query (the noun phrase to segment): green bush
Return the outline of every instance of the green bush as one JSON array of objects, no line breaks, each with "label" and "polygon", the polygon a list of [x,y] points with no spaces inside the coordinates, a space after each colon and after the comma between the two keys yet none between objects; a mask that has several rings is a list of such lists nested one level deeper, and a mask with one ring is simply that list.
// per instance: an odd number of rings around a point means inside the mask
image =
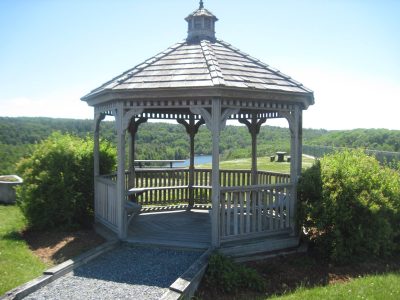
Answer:
[{"label": "green bush", "polygon": [[[93,220],[94,179],[93,174],[93,140],[89,138],[83,139],[70,135],[56,132],[36,146],[31,156],[20,161],[17,166],[18,172],[24,180],[24,184],[17,189],[17,202],[28,221],[29,228],[42,229],[58,227],[69,228],[89,226]],[[102,142],[100,148],[100,173],[110,173],[115,166],[115,152],[108,143]]]},{"label": "green bush", "polygon": [[335,262],[342,262],[374,256],[382,256],[389,255],[400,248],[399,243],[400,232],[399,228],[400,220],[400,174],[394,170],[380,165],[376,159],[365,154],[360,150],[353,150],[334,153],[326,156],[315,163],[313,167],[303,172],[298,186],[299,206],[298,221],[305,229],[309,238],[315,243],[316,248],[319,252]]},{"label": "green bush", "polygon": [[262,277],[253,269],[235,263],[229,258],[223,255],[216,253],[211,256],[205,278],[207,285],[222,292],[233,293],[243,289],[262,291],[265,289],[265,284]]}]

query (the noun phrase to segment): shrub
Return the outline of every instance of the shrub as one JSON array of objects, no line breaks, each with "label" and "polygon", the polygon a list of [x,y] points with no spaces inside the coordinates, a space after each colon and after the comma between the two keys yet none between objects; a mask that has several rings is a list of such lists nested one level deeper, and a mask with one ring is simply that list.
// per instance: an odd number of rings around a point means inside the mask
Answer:
[{"label": "shrub", "polygon": [[205,278],[207,285],[216,289],[222,292],[234,293],[242,289],[261,291],[265,290],[265,284],[262,277],[253,269],[235,263],[229,258],[219,253],[215,253],[210,258],[208,267]]},{"label": "shrub", "polygon": [[314,242],[318,251],[332,260],[338,262],[344,262],[357,258],[361,259],[371,256],[381,256],[390,255],[399,248],[400,200],[400,173],[387,167],[380,166],[376,159],[365,154],[360,150],[338,152],[327,156],[315,163],[313,167],[303,172],[298,186],[299,205],[298,222],[305,227],[308,237]]},{"label": "shrub", "polygon": [[[29,228],[42,229],[58,227],[69,228],[82,226],[87,227],[93,222],[93,200],[94,196],[93,177],[93,140],[89,138],[83,139],[67,134],[53,133],[49,138],[38,144],[30,157],[22,159],[17,166],[18,172],[24,180],[24,184],[17,189],[17,202],[28,221]],[[100,148],[100,173],[110,173],[115,165],[115,153],[109,144],[102,142]]]}]

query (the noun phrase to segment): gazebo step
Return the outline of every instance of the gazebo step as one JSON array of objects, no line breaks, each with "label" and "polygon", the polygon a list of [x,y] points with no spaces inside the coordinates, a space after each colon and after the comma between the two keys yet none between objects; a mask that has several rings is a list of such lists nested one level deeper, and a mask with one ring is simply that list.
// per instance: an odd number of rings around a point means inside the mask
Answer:
[{"label": "gazebo step", "polygon": [[298,247],[299,243],[299,237],[291,236],[287,234],[272,236],[265,238],[260,238],[255,240],[231,242],[221,246],[220,252],[226,255],[234,257],[240,257],[253,255],[263,253],[263,254],[276,251],[285,250],[293,248]]}]

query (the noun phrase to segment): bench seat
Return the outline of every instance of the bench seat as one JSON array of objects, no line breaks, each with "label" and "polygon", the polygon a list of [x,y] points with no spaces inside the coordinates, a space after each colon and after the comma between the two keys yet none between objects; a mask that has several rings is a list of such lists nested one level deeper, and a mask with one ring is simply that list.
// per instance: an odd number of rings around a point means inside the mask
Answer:
[{"label": "bench seat", "polygon": [[168,190],[177,189],[186,189],[189,187],[187,186],[161,186],[157,187],[146,187],[136,188],[132,188],[127,191],[127,195],[130,196],[132,195],[139,196],[145,192],[150,191]]}]

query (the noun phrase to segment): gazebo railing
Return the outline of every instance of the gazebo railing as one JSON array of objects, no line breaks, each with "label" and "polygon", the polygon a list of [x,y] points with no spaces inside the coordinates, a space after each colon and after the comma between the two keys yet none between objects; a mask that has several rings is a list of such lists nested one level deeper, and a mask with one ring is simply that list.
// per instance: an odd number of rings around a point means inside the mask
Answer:
[{"label": "gazebo railing", "polygon": [[116,181],[111,179],[117,176],[99,176],[95,178],[95,215],[96,221],[99,221],[108,227],[115,232],[118,232],[117,225],[117,215],[116,198],[117,190]]},{"label": "gazebo railing", "polygon": [[[189,172],[188,168],[170,168],[156,169],[144,168],[135,170],[135,188],[150,188],[138,198],[138,202],[142,205],[166,205],[180,203],[185,203],[189,201]],[[201,204],[211,204],[211,169],[195,169],[194,176],[193,192],[194,196],[194,203]],[[251,186],[251,170],[220,170],[220,179],[221,187],[226,187]],[[282,173],[263,171],[257,171],[257,185],[267,185],[285,183],[289,183],[291,175]],[[105,179],[111,184],[116,182],[116,174],[100,176]],[[125,189],[129,191],[129,172],[125,173]],[[162,189],[152,190],[151,187],[174,187],[175,185],[178,189]],[[183,190],[182,186],[188,186]]]},{"label": "gazebo railing", "polygon": [[220,206],[220,224],[221,242],[226,242],[238,239],[251,238],[256,238],[278,232],[289,230],[291,226],[291,214],[292,200],[291,193],[293,184],[283,183],[272,184],[251,186],[221,187]]},{"label": "gazebo railing", "polygon": [[[221,192],[221,225],[222,241],[234,239],[240,236],[262,234],[289,227],[289,207],[287,204],[290,199],[290,174],[262,171],[257,171],[257,185],[251,185],[251,170],[220,170]],[[135,173],[135,183],[137,188],[150,188],[137,199],[141,205],[163,206],[189,202],[189,171],[185,168],[181,169],[137,169]],[[116,182],[117,178],[116,174],[96,176],[95,215],[96,219],[111,229],[117,232],[117,214],[116,201],[117,189]],[[195,169],[193,191],[195,204],[211,204],[211,169]],[[129,188],[129,172],[126,172],[124,180],[126,192]],[[151,187],[174,187],[178,188],[174,188],[152,190]],[[281,202],[284,197],[286,202]]]}]

